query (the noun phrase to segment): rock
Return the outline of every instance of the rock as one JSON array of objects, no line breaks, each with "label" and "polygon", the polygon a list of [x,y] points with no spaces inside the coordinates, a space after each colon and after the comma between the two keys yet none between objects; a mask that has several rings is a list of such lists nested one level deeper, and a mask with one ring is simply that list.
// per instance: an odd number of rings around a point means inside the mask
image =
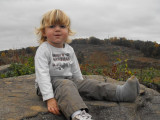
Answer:
[{"label": "rock", "polygon": [[[35,75],[33,73],[32,75],[28,75],[17,77],[10,78],[0,79],[0,116],[1,120],[55,120],[66,120],[64,116],[57,116],[52,114],[47,111],[46,103],[41,101],[43,100],[42,99],[36,95],[35,89],[34,86]],[[96,101],[86,100],[85,102],[89,108],[91,116],[92,115],[94,119],[95,120],[159,120],[160,118],[160,94],[156,91],[141,85],[140,94],[134,103],[120,102],[121,103],[116,102],[102,101]],[[96,79],[105,82],[109,82],[115,84],[121,84],[125,83],[121,81],[117,81],[110,78],[96,75],[91,75],[89,76],[84,76],[85,79]]]},{"label": "rock", "polygon": [[0,73],[3,73],[8,71],[10,64],[6,65],[0,66]]}]

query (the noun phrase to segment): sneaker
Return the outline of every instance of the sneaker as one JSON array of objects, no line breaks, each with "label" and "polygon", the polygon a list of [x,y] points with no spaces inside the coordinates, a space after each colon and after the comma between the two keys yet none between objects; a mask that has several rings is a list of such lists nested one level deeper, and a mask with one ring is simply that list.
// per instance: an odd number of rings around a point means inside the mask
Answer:
[{"label": "sneaker", "polygon": [[85,112],[87,111],[84,110],[82,111],[81,112],[81,113],[77,115],[72,119],[75,120],[94,120],[90,118],[93,117],[89,114]]}]

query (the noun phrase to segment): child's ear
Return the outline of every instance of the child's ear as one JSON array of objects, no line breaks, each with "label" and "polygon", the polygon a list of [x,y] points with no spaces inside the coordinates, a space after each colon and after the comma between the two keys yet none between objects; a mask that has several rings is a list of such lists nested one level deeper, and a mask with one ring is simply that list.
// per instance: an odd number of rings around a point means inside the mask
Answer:
[{"label": "child's ear", "polygon": [[42,36],[46,37],[45,30],[42,30]]},{"label": "child's ear", "polygon": [[42,36],[46,37],[46,34],[44,33],[42,33]]}]

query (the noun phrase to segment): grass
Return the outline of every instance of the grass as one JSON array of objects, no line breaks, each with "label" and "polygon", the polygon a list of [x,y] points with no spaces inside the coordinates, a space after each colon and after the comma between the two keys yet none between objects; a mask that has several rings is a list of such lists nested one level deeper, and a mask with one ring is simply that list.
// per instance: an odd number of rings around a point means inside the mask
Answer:
[{"label": "grass", "polygon": [[82,74],[87,75],[99,75],[108,76],[114,79],[121,81],[125,81],[130,77],[133,75],[134,75],[138,78],[141,83],[150,83],[159,84],[160,86],[160,70],[150,67],[151,68],[137,69],[132,69],[128,68],[127,61],[126,59],[126,63],[122,64],[115,65],[115,64],[111,66],[104,66],[92,64],[81,64],[80,66],[82,73]]},{"label": "grass", "polygon": [[[99,75],[108,76],[114,79],[118,80],[123,81],[127,80],[130,76],[135,75],[139,79],[141,83],[151,83],[160,84],[160,79],[159,81],[160,75],[160,70],[154,68],[136,69],[132,69],[128,68],[127,62],[127,58],[125,61],[125,63],[121,64],[113,64],[111,65],[106,63],[107,57],[104,57],[104,54],[99,54],[98,58],[102,55],[104,59],[96,59],[95,58],[93,55],[89,58],[88,63],[80,64],[80,68],[82,72],[83,75]],[[23,64],[22,62],[16,63],[12,63],[10,66],[8,71],[4,73],[1,73],[0,76],[2,78],[17,76],[31,74],[35,73],[34,61],[34,57],[30,57],[28,58],[20,56],[19,60],[20,59],[23,59]],[[116,63],[120,63],[121,61],[118,57]]]},{"label": "grass", "polygon": [[[140,69],[130,69],[128,66],[127,62],[127,58],[134,58],[140,54],[139,52],[135,51],[129,50],[126,48],[117,47],[113,46],[105,46],[102,51],[102,47],[96,46],[98,48],[93,48],[93,46],[89,47],[84,46],[80,46],[82,52],[84,57],[81,64],[80,65],[81,70],[83,75],[100,75],[107,76],[120,81],[124,81],[128,79],[130,76],[135,75],[139,79],[141,83],[148,83],[146,84],[152,83],[160,85],[160,70],[152,67],[148,68]],[[9,67],[9,71],[8,71],[4,73],[0,73],[0,77],[3,78],[17,76],[36,73],[35,72],[34,61],[34,54],[26,54],[25,52],[21,55],[19,55],[19,53],[15,51],[10,51],[7,53],[3,53],[1,54],[1,58],[2,62],[7,63],[5,64],[11,63],[11,66]],[[9,57],[11,53],[12,55],[13,53],[13,57]],[[121,65],[121,61],[126,61],[122,63]],[[91,52],[86,52],[86,51],[90,51]],[[141,61],[145,61],[143,60],[138,60]],[[130,51],[129,53],[127,52]]]},{"label": "grass", "polygon": [[133,71],[140,81],[142,83],[149,83],[160,84],[160,70],[150,67],[151,68],[139,69],[134,69],[130,70]]},{"label": "grass", "polygon": [[34,58],[32,57],[28,57],[30,58],[26,58],[25,62],[22,64],[21,62],[17,63],[11,63],[11,64],[8,71],[4,73],[2,73],[0,74],[0,78],[4,78],[16,76],[26,75],[35,73],[34,60]]}]

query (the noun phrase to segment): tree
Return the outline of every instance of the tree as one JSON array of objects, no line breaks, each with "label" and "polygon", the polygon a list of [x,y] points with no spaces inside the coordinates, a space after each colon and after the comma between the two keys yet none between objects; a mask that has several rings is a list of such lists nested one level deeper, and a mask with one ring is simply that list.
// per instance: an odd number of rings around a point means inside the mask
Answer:
[{"label": "tree", "polygon": [[88,43],[91,44],[97,45],[104,44],[104,41],[101,40],[97,38],[92,36],[91,38],[90,36]]}]

